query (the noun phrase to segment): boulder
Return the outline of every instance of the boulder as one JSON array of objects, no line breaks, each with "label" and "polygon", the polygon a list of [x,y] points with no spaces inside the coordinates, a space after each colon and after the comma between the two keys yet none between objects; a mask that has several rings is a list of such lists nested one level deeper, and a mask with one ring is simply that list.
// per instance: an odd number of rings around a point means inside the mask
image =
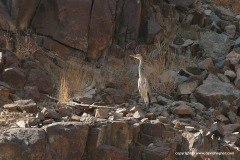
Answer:
[{"label": "boulder", "polygon": [[114,23],[115,25],[114,19],[116,15],[116,9],[117,1],[115,0],[111,1],[111,3],[107,0],[100,0],[98,1],[94,1],[91,12],[90,26],[88,43],[89,43],[88,52],[87,58],[88,56],[88,58],[96,60],[97,59],[101,56],[101,52],[105,49],[110,46],[112,37],[113,35],[114,27]]},{"label": "boulder", "polygon": [[206,31],[208,32],[203,33],[200,38],[200,47],[202,47],[206,56],[209,56],[213,58],[214,59],[224,56],[230,49],[231,45],[230,41],[227,36],[223,34],[219,34],[215,32],[210,31]]},{"label": "boulder", "polygon": [[194,111],[195,110],[191,109],[193,108],[187,105],[181,104],[183,105],[178,106],[173,109],[173,113],[175,114],[182,115],[193,115]]},{"label": "boulder", "polygon": [[189,94],[193,93],[195,89],[196,89],[198,85],[198,81],[194,81],[190,82],[186,82],[179,84],[177,90],[178,94],[182,95]]},{"label": "boulder", "polygon": [[28,76],[27,80],[27,84],[30,86],[37,86],[40,92],[43,92],[48,94],[52,94],[54,86],[52,81],[49,75],[43,71],[39,69],[31,69]]},{"label": "boulder", "polygon": [[29,159],[44,160],[47,158],[45,157],[46,151],[46,135],[43,129],[33,128],[26,128],[28,129],[22,128],[14,128],[16,129],[11,129],[6,131],[2,134],[0,136],[0,149],[1,147],[0,154],[0,159],[13,159],[24,160]]},{"label": "boulder", "polygon": [[28,99],[32,99],[36,102],[38,102],[40,99],[40,94],[38,88],[35,86],[25,86],[24,89],[24,97]]},{"label": "boulder", "polygon": [[230,64],[234,65],[238,64],[238,63],[240,59],[240,54],[235,51],[231,51],[230,53],[226,55],[226,60],[229,60],[230,62]]},{"label": "boulder", "polygon": [[28,28],[33,17],[39,4],[40,0],[29,1],[27,0],[20,0],[16,1],[12,0],[8,0],[6,5],[7,5],[9,13],[11,16],[12,20],[13,20],[15,25],[17,29],[21,30],[28,29]]},{"label": "boulder", "polygon": [[[87,52],[88,48],[88,35],[90,20],[91,12],[91,8],[93,1],[91,0],[74,0],[60,1],[56,0],[50,1],[46,0],[42,0],[40,3],[38,8],[32,21],[31,26],[35,29],[37,33],[50,36],[54,39],[64,44],[82,51]],[[107,5],[101,2],[100,4]],[[102,28],[106,29],[103,27],[99,27]]]},{"label": "boulder", "polygon": [[102,119],[107,118],[108,118],[109,114],[109,109],[107,108],[102,108],[100,109],[101,108],[95,110],[95,117],[98,118],[104,118]]},{"label": "boulder", "polygon": [[199,102],[207,106],[218,106],[221,101],[226,100],[230,102],[234,101],[235,99],[239,98],[240,91],[234,87],[234,86],[229,83],[225,83],[219,80],[215,75],[211,74],[209,74],[206,80],[203,81],[203,84],[198,87],[195,91],[195,95],[198,101]]},{"label": "boulder", "polygon": [[43,127],[48,137],[48,142],[45,146],[49,149],[45,152],[46,156],[45,159],[60,159],[65,160],[69,159],[74,160],[78,160],[82,159],[82,156],[84,152],[86,143],[87,141],[89,127],[86,126],[79,122],[60,122],[52,124]]},{"label": "boulder", "polygon": [[49,109],[45,107],[44,107],[41,112],[43,113],[45,118],[55,119],[59,119],[60,118],[60,114],[53,109]]},{"label": "boulder", "polygon": [[15,88],[20,89],[22,89],[24,87],[25,83],[26,77],[23,70],[19,68],[15,67],[11,68],[8,68],[4,69],[3,74],[2,72],[3,80],[3,81],[9,84]]},{"label": "boulder", "polygon": [[180,0],[182,1],[176,0],[169,0],[170,5],[171,4],[174,4],[176,7],[184,10],[189,9],[189,8],[194,2],[191,0]]}]

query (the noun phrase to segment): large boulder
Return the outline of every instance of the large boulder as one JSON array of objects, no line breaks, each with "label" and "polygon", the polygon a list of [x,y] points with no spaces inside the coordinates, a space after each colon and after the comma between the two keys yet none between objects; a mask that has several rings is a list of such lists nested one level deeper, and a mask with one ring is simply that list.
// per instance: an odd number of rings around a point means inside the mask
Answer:
[{"label": "large boulder", "polygon": [[73,122],[69,123],[59,122],[60,123],[56,123],[46,126],[43,127],[46,132],[48,136],[48,142],[47,146],[48,150],[46,154],[46,159],[60,159],[65,160],[69,159],[74,160],[80,160],[84,152],[85,146],[87,141],[88,133],[89,128],[85,125],[79,122]]},{"label": "large boulder", "polygon": [[202,47],[206,56],[209,56],[215,59],[221,57],[225,56],[229,51],[231,46],[231,43],[227,36],[223,34],[219,34],[215,32],[209,31],[208,31],[204,33],[200,36],[200,47]]},{"label": "large boulder", "polygon": [[23,70],[17,67],[12,67],[14,68],[8,68],[4,69],[4,71],[2,73],[3,81],[9,84],[15,88],[20,89],[22,89],[23,88],[25,84],[26,78],[25,74]]},{"label": "large boulder", "polygon": [[7,6],[9,14],[11,15],[11,19],[12,19],[17,29],[22,30],[26,29],[28,28],[31,21],[34,15],[40,1],[41,0],[28,1],[30,0],[8,0],[5,5]]},{"label": "large boulder", "polygon": [[226,100],[230,102],[234,101],[235,99],[239,98],[240,94],[240,91],[233,86],[233,85],[229,83],[225,83],[219,80],[215,75],[211,74],[210,73],[206,80],[203,81],[203,84],[198,87],[195,91],[195,95],[197,99],[199,102],[208,106],[215,106],[219,105],[221,101]]},{"label": "large boulder", "polygon": [[89,44],[88,53],[88,57],[91,59],[98,59],[100,56],[102,51],[107,48],[111,44],[111,40],[114,32],[114,19],[116,14],[116,10],[117,0],[112,0],[111,2],[107,0],[97,0],[99,1],[94,1],[92,10],[91,15],[90,27],[89,34],[89,41],[88,39]]},{"label": "large boulder", "polygon": [[6,131],[0,135],[0,159],[4,160],[5,159],[13,159],[24,160],[28,159],[41,160],[45,160],[46,144],[46,136],[44,130],[35,128],[29,129],[30,128],[25,129],[19,128],[14,128],[16,129],[11,129]]},{"label": "large boulder", "polygon": [[[42,0],[40,3],[35,15],[32,21],[32,26],[36,31],[36,32],[44,35],[51,36],[53,39],[58,41],[73,48],[75,48],[85,52],[87,52],[88,46],[88,35],[89,27],[91,12],[91,8],[93,1],[91,0],[54,0],[50,1],[46,0]],[[103,26],[99,27],[101,25],[98,24],[98,28],[105,28]],[[103,8],[108,8],[107,6]],[[102,2],[99,3],[102,4]]]},{"label": "large boulder", "polygon": [[51,94],[53,91],[54,86],[52,81],[49,75],[45,72],[40,69],[31,69],[28,76],[27,80],[27,84],[30,86],[37,86],[40,92],[45,92],[43,93]]}]

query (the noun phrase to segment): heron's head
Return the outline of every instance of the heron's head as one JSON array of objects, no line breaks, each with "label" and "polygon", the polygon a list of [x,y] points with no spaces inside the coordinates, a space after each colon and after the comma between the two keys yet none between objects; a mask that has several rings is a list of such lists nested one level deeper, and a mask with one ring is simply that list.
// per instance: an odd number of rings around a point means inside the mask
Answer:
[{"label": "heron's head", "polygon": [[137,54],[133,55],[128,55],[131,57],[135,58],[139,60],[142,60],[142,55],[140,54]]}]

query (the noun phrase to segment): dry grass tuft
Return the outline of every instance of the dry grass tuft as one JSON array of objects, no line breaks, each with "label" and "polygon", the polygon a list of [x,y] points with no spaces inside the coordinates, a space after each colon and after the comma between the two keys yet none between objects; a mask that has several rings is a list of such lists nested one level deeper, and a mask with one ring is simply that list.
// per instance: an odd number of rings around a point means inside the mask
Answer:
[{"label": "dry grass tuft", "polygon": [[29,58],[33,58],[34,54],[38,49],[37,42],[36,43],[37,36],[28,32],[24,33],[27,35],[23,36],[21,36],[17,31],[16,36],[16,45],[15,47],[16,51],[16,55],[21,59]]},{"label": "dry grass tuft", "polygon": [[59,89],[58,94],[59,103],[60,102],[66,102],[70,100],[70,92],[69,83],[66,76],[66,73],[67,72],[63,71],[61,76]]},{"label": "dry grass tuft", "polygon": [[240,1],[238,0],[231,0],[231,5],[234,13],[236,13],[240,12]]},{"label": "dry grass tuft", "polygon": [[60,75],[59,73],[59,79],[60,81],[58,82],[59,86],[58,92],[57,94],[60,101],[69,101],[71,96],[78,95],[80,96],[84,94],[86,88],[92,84],[93,78],[92,72],[90,73],[89,74],[88,70],[84,69],[82,61],[77,61],[72,59],[67,61],[65,66]]},{"label": "dry grass tuft", "polygon": [[149,61],[146,68],[146,73],[148,73],[148,77],[151,84],[152,89],[156,92],[161,94],[168,95],[175,92],[176,85],[175,82],[175,77],[174,71],[178,71],[180,68],[184,68],[192,65],[191,62],[190,58],[187,58],[184,56],[177,55],[174,51],[167,46],[163,44],[158,43],[153,51],[155,55],[153,59],[149,60]]}]

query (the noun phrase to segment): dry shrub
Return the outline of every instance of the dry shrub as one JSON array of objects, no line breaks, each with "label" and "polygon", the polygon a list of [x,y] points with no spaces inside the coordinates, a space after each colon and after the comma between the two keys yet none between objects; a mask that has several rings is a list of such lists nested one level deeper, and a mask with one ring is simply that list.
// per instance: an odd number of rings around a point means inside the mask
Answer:
[{"label": "dry shrub", "polygon": [[240,12],[240,1],[238,0],[231,0],[231,3],[230,3],[232,7],[234,13],[236,13]]},{"label": "dry shrub", "polygon": [[16,54],[20,59],[31,58],[33,58],[34,53],[38,50],[37,41],[36,43],[37,36],[34,34],[29,33],[31,32],[27,32],[26,31],[25,36],[21,36],[17,31],[16,36],[16,47],[15,45]]},{"label": "dry shrub", "polygon": [[176,86],[175,82],[175,78],[173,72],[179,70],[180,68],[184,68],[192,65],[191,62],[192,62],[190,58],[187,58],[184,56],[177,55],[174,51],[167,46],[163,44],[156,44],[156,48],[151,52],[155,52],[154,54],[154,58],[150,59],[148,63],[146,68],[146,72],[148,75],[149,80],[152,88],[155,92],[166,95],[171,95],[169,94],[174,93]]},{"label": "dry shrub", "polygon": [[70,100],[70,92],[69,83],[66,76],[66,72],[64,71],[63,71],[61,76],[59,88],[58,95],[59,102],[66,102]]},{"label": "dry shrub", "polygon": [[75,60],[72,59],[67,61],[65,66],[62,72],[63,73],[58,76],[60,77],[58,93],[58,97],[60,101],[64,101],[68,100],[74,95],[83,95],[85,91],[85,87],[86,88],[91,84],[93,80],[93,75],[87,71],[90,71],[85,69],[84,70],[83,62],[78,60],[79,61]]}]

